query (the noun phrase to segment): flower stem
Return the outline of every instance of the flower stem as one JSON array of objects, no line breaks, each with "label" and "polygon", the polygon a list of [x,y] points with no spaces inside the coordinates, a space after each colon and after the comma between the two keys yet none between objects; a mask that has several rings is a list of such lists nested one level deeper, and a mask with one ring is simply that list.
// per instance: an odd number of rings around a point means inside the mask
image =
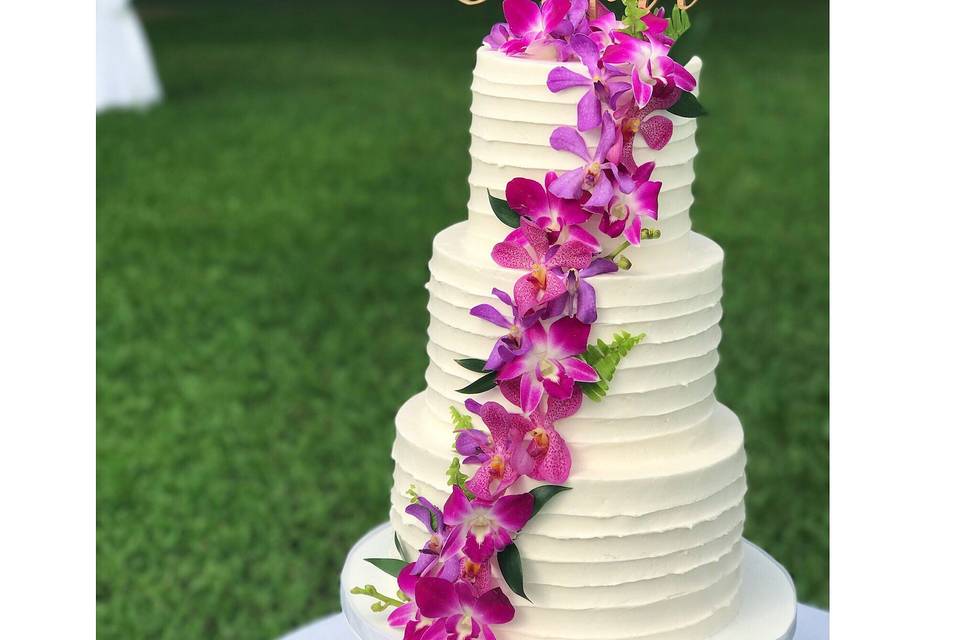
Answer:
[{"label": "flower stem", "polygon": [[375,603],[370,607],[375,611],[383,611],[389,606],[399,607],[404,605],[405,603],[401,601],[382,594],[372,585],[368,584],[363,587],[355,587],[351,589],[350,593],[357,595],[365,595],[380,601],[379,603]]},{"label": "flower stem", "polygon": [[604,257],[610,260],[615,260],[618,255],[631,245],[629,241],[623,241],[623,243],[617,247],[614,251]]}]

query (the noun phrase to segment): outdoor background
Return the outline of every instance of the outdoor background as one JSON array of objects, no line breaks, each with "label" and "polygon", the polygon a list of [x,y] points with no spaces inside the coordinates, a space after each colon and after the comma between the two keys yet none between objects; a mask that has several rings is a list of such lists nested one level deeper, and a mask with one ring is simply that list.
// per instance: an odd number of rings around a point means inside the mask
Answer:
[{"label": "outdoor background", "polygon": [[[465,216],[470,83],[475,48],[499,14],[499,1],[471,9],[452,0],[336,2],[191,2],[138,2],[167,95],[164,104],[146,113],[111,113],[97,118],[98,288],[98,460],[97,613],[100,638],[269,638],[338,608],[338,571],[352,542],[387,516],[394,411],[424,386],[427,267],[433,234]],[[701,98],[712,114],[700,122],[694,226],[726,248],[724,314],[718,396],[743,418],[749,458],[748,535],[791,570],[802,600],[828,606],[828,85],[827,2],[702,0],[694,9],[689,43],[705,59]]]}]

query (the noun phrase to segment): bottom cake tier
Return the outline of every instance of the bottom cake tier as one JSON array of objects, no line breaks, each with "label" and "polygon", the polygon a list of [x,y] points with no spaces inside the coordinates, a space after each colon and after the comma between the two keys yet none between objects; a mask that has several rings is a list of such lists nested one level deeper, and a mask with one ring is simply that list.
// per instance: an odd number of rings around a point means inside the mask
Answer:
[{"label": "bottom cake tier", "polygon": [[[729,608],[723,616],[714,615],[709,618],[709,628],[695,622],[668,630],[613,636],[606,631],[614,620],[609,611],[603,613],[581,610],[581,616],[592,624],[587,630],[563,633],[527,635],[515,624],[494,628],[499,640],[589,640],[614,637],[624,640],[787,640],[793,637],[796,617],[796,595],[790,575],[766,553],[746,540],[741,540],[742,560],[740,573],[739,606]],[[352,630],[360,640],[396,640],[402,637],[402,630],[389,628],[386,612],[371,612],[369,599],[349,593],[353,587],[371,584],[384,593],[393,593],[396,589],[395,579],[363,560],[372,557],[396,557],[393,528],[386,522],[364,536],[348,554],[341,576],[341,602],[343,612]]]}]

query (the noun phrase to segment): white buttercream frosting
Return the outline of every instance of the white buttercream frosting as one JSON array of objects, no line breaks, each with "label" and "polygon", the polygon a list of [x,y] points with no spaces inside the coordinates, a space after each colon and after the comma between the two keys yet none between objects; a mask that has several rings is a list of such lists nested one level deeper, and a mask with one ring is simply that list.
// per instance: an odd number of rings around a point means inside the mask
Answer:
[{"label": "white buttercream frosting", "polygon": [[[607,395],[600,404],[585,399],[579,413],[556,424],[571,450],[573,465],[567,485],[573,489],[556,497],[525,528],[516,541],[523,558],[526,588],[532,603],[512,597],[518,613],[512,624],[496,629],[500,640],[703,640],[724,626],[737,612],[746,486],[742,428],[736,416],[713,396],[720,338],[723,252],[714,242],[690,230],[696,122],[671,116],[676,126],[673,140],[661,152],[639,147],[637,161],[657,160],[655,179],[662,180],[660,239],[629,250],[634,268],[590,280],[597,292],[598,318],[590,339],[610,339],[615,332],[645,333],[646,338],[621,362]],[[513,58],[481,48],[473,80],[468,219],[437,234],[430,263],[427,388],[403,405],[396,417],[395,466],[390,519],[402,543],[413,553],[427,538],[419,522],[405,513],[408,487],[441,506],[449,492],[445,472],[453,456],[449,406],[464,410],[465,396],[455,391],[478,377],[455,363],[456,358],[486,358],[501,329],[468,314],[471,307],[484,302],[509,312],[490,292],[493,286],[510,292],[519,272],[499,267],[490,258],[491,247],[509,231],[490,211],[486,190],[502,198],[507,180],[520,175],[542,181],[545,171],[574,168],[578,159],[549,147],[549,135],[557,125],[575,125],[580,88],[553,94],[546,87],[546,75],[557,63]],[[496,389],[474,397],[506,403]],[[538,484],[525,479],[518,484],[522,491]],[[596,143],[596,132],[586,134],[588,144]],[[699,59],[688,65],[699,76]]]}]

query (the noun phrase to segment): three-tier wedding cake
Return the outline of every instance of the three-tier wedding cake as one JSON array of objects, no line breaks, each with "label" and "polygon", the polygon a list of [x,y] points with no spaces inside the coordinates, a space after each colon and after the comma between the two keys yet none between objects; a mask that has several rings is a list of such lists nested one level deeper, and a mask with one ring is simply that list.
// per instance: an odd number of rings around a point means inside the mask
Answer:
[{"label": "three-tier wedding cake", "polygon": [[506,0],[504,17],[478,51],[473,77],[468,217],[436,235],[430,265],[427,389],[407,401],[397,413],[390,523],[358,543],[343,573],[344,612],[360,638],[498,638],[502,640],[702,640],[713,637],[743,640],[779,640],[792,635],[795,601],[790,578],[767,556],[744,540],[745,457],[741,422],[713,396],[720,338],[723,250],[690,228],[701,61],[696,57],[682,67],[669,57],[670,46],[690,26],[684,2],[670,14],[635,1],[622,18],[586,2]]}]

